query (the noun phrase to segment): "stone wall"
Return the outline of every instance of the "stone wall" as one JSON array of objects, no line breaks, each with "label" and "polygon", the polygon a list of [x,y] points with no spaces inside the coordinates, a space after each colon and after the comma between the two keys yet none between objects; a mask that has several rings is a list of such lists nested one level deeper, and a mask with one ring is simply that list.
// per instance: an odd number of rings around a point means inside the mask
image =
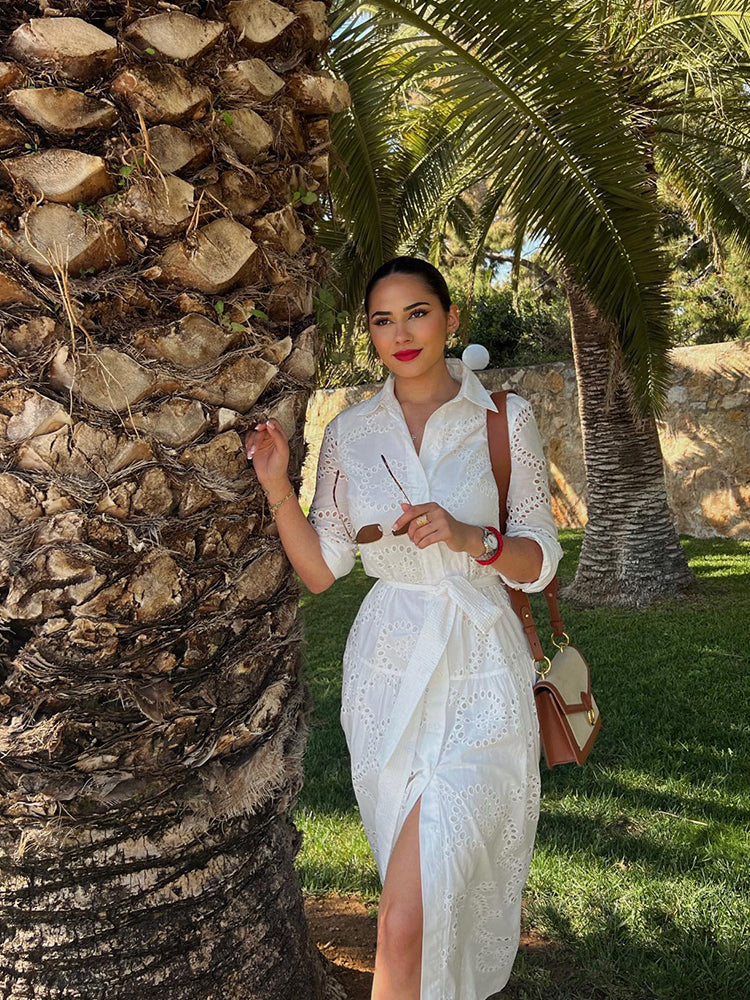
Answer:
[{"label": "stone wall", "polygon": [[[674,375],[663,420],[659,424],[669,500],[680,532],[698,537],[723,536],[750,539],[750,342],[733,342],[675,349],[672,353]],[[559,527],[581,527],[586,521],[585,482],[575,374],[572,361],[517,368],[492,369],[476,373],[489,391],[510,387],[532,402],[547,456],[554,513]],[[307,412],[306,439],[309,446],[304,468],[301,501],[306,509],[312,497],[317,457],[324,427],[340,410],[374,394],[381,386],[372,384],[350,388],[317,391],[310,399]]]}]

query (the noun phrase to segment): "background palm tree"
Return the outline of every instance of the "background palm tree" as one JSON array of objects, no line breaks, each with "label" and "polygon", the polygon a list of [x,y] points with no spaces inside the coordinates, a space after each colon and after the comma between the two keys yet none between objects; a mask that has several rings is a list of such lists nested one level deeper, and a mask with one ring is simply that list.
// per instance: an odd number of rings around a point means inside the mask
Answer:
[{"label": "background palm tree", "polygon": [[[476,264],[482,257],[489,229],[501,208],[514,217],[516,258],[527,238],[541,238],[544,262],[562,276],[569,298],[585,451],[589,521],[577,576],[567,595],[587,603],[637,604],[690,587],[692,579],[668,509],[656,424],[668,382],[668,264],[661,244],[658,178],[672,184],[680,177],[684,203],[699,225],[716,226],[742,246],[748,233],[743,159],[748,148],[742,116],[748,35],[741,8],[724,3],[571,2],[534,4],[534,15],[512,3],[471,0],[462,3],[381,0],[364,6],[346,2],[338,7],[340,19],[351,18],[349,30],[334,35],[333,64],[354,90],[352,110],[337,120],[334,138],[348,172],[371,181],[347,188],[338,170],[331,177],[335,203],[344,206],[337,259],[346,275],[355,259],[357,276],[343,286],[347,294],[381,259],[368,235],[379,222],[370,209],[374,202],[400,205],[400,243],[391,235],[392,252],[418,250],[436,259],[453,205]],[[394,128],[371,113],[390,94],[400,141],[423,112],[443,129],[395,188],[390,189]],[[469,225],[459,199],[463,191],[481,180],[488,191]],[[377,142],[359,143],[363,120],[382,130]],[[408,212],[418,190],[423,200],[416,220]]]},{"label": "background palm tree", "polygon": [[[676,195],[699,231],[721,234],[746,253],[750,247],[750,217],[744,161],[750,151],[746,87],[750,32],[742,3],[695,2],[638,4],[627,1],[579,5],[593,14],[599,52],[620,78],[620,92],[629,105],[649,185],[662,211],[661,191]],[[612,588],[618,603],[636,603],[677,592],[691,583],[685,557],[677,542],[664,491],[663,464],[653,412],[660,412],[660,398],[638,418],[631,384],[619,362],[622,355],[616,332],[595,300],[575,280],[567,279],[586,469],[588,522],[579,564],[569,595],[588,603],[605,603]]]},{"label": "background palm tree", "polygon": [[327,267],[313,234],[319,193],[327,189],[330,114],[346,105],[346,84],[315,74],[328,37],[326,5],[311,0],[228,3],[73,0],[49,6],[28,1],[4,6],[0,21],[0,152],[0,337],[2,457],[0,480],[0,708],[1,993],[5,996],[245,996],[319,998],[326,988],[323,966],[308,937],[293,861],[301,838],[287,816],[300,787],[310,704],[301,673],[298,589],[243,448],[242,435],[261,416],[276,415],[292,440],[291,480],[300,483],[304,414],[315,368],[314,290]]}]

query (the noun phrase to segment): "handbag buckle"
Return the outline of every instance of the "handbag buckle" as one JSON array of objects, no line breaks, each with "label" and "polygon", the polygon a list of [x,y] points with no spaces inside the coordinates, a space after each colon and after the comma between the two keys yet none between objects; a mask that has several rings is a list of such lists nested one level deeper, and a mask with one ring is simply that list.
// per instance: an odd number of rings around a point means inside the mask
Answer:
[{"label": "handbag buckle", "polygon": [[558,637],[553,633],[552,636],[552,643],[557,649],[561,651],[565,649],[570,644],[570,640],[568,635],[563,631],[561,638],[561,642],[556,641]]},{"label": "handbag buckle", "polygon": [[[551,660],[545,655],[542,660],[535,661],[535,671],[541,680],[545,678],[551,668]],[[545,665],[540,668],[539,665],[541,662]]]}]

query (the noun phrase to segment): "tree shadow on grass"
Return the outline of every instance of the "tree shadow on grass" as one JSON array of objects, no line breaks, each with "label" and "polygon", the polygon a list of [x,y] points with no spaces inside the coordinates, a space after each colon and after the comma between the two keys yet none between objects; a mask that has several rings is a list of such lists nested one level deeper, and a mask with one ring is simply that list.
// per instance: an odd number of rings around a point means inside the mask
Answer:
[{"label": "tree shadow on grass", "polygon": [[675,791],[651,789],[631,786],[625,781],[610,775],[597,774],[588,785],[587,790],[594,798],[606,800],[616,799],[625,812],[630,808],[636,811],[644,811],[677,817],[685,821],[712,826],[716,824],[739,825],[750,830],[750,809],[729,803],[712,801],[704,795],[681,794]]},{"label": "tree shadow on grass", "polygon": [[666,831],[653,828],[651,820],[629,815],[625,812],[613,814],[611,819],[605,820],[582,816],[579,812],[567,814],[542,810],[536,840],[536,847],[560,858],[575,856],[577,867],[590,861],[600,868],[629,866],[637,870],[640,881],[678,879],[683,882],[692,882],[697,887],[710,885],[712,870],[715,875],[714,884],[719,884],[718,871],[737,864],[736,893],[746,883],[749,892],[748,874],[742,864],[743,848],[731,837],[723,844],[715,826],[691,826],[689,836],[681,829],[679,838],[669,838]]},{"label": "tree shadow on grass", "polygon": [[626,923],[617,905],[598,905],[590,918],[594,926],[584,931],[575,929],[562,909],[552,901],[535,905],[534,919],[544,924],[545,934],[537,947],[520,949],[508,987],[490,1000],[658,1000],[746,1000],[750,992],[750,968],[745,943],[739,939],[716,940],[706,928],[685,929],[664,906],[654,903],[642,914],[648,928],[635,931]]}]

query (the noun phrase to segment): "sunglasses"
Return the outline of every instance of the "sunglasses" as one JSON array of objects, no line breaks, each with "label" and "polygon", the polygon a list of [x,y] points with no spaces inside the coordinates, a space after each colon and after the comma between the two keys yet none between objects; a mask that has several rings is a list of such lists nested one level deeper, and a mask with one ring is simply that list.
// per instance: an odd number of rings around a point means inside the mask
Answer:
[{"label": "sunglasses", "polygon": [[[370,524],[362,526],[356,534],[355,539],[359,544],[374,542],[379,540],[384,536],[384,531],[381,524]],[[390,469],[385,456],[381,454],[381,458],[388,472],[405,498],[407,503],[411,504],[411,501]],[[336,500],[336,487],[340,473],[337,469],[332,490],[333,502],[340,517],[344,520],[338,507]],[[399,536],[408,532],[408,522],[391,534]]]}]

